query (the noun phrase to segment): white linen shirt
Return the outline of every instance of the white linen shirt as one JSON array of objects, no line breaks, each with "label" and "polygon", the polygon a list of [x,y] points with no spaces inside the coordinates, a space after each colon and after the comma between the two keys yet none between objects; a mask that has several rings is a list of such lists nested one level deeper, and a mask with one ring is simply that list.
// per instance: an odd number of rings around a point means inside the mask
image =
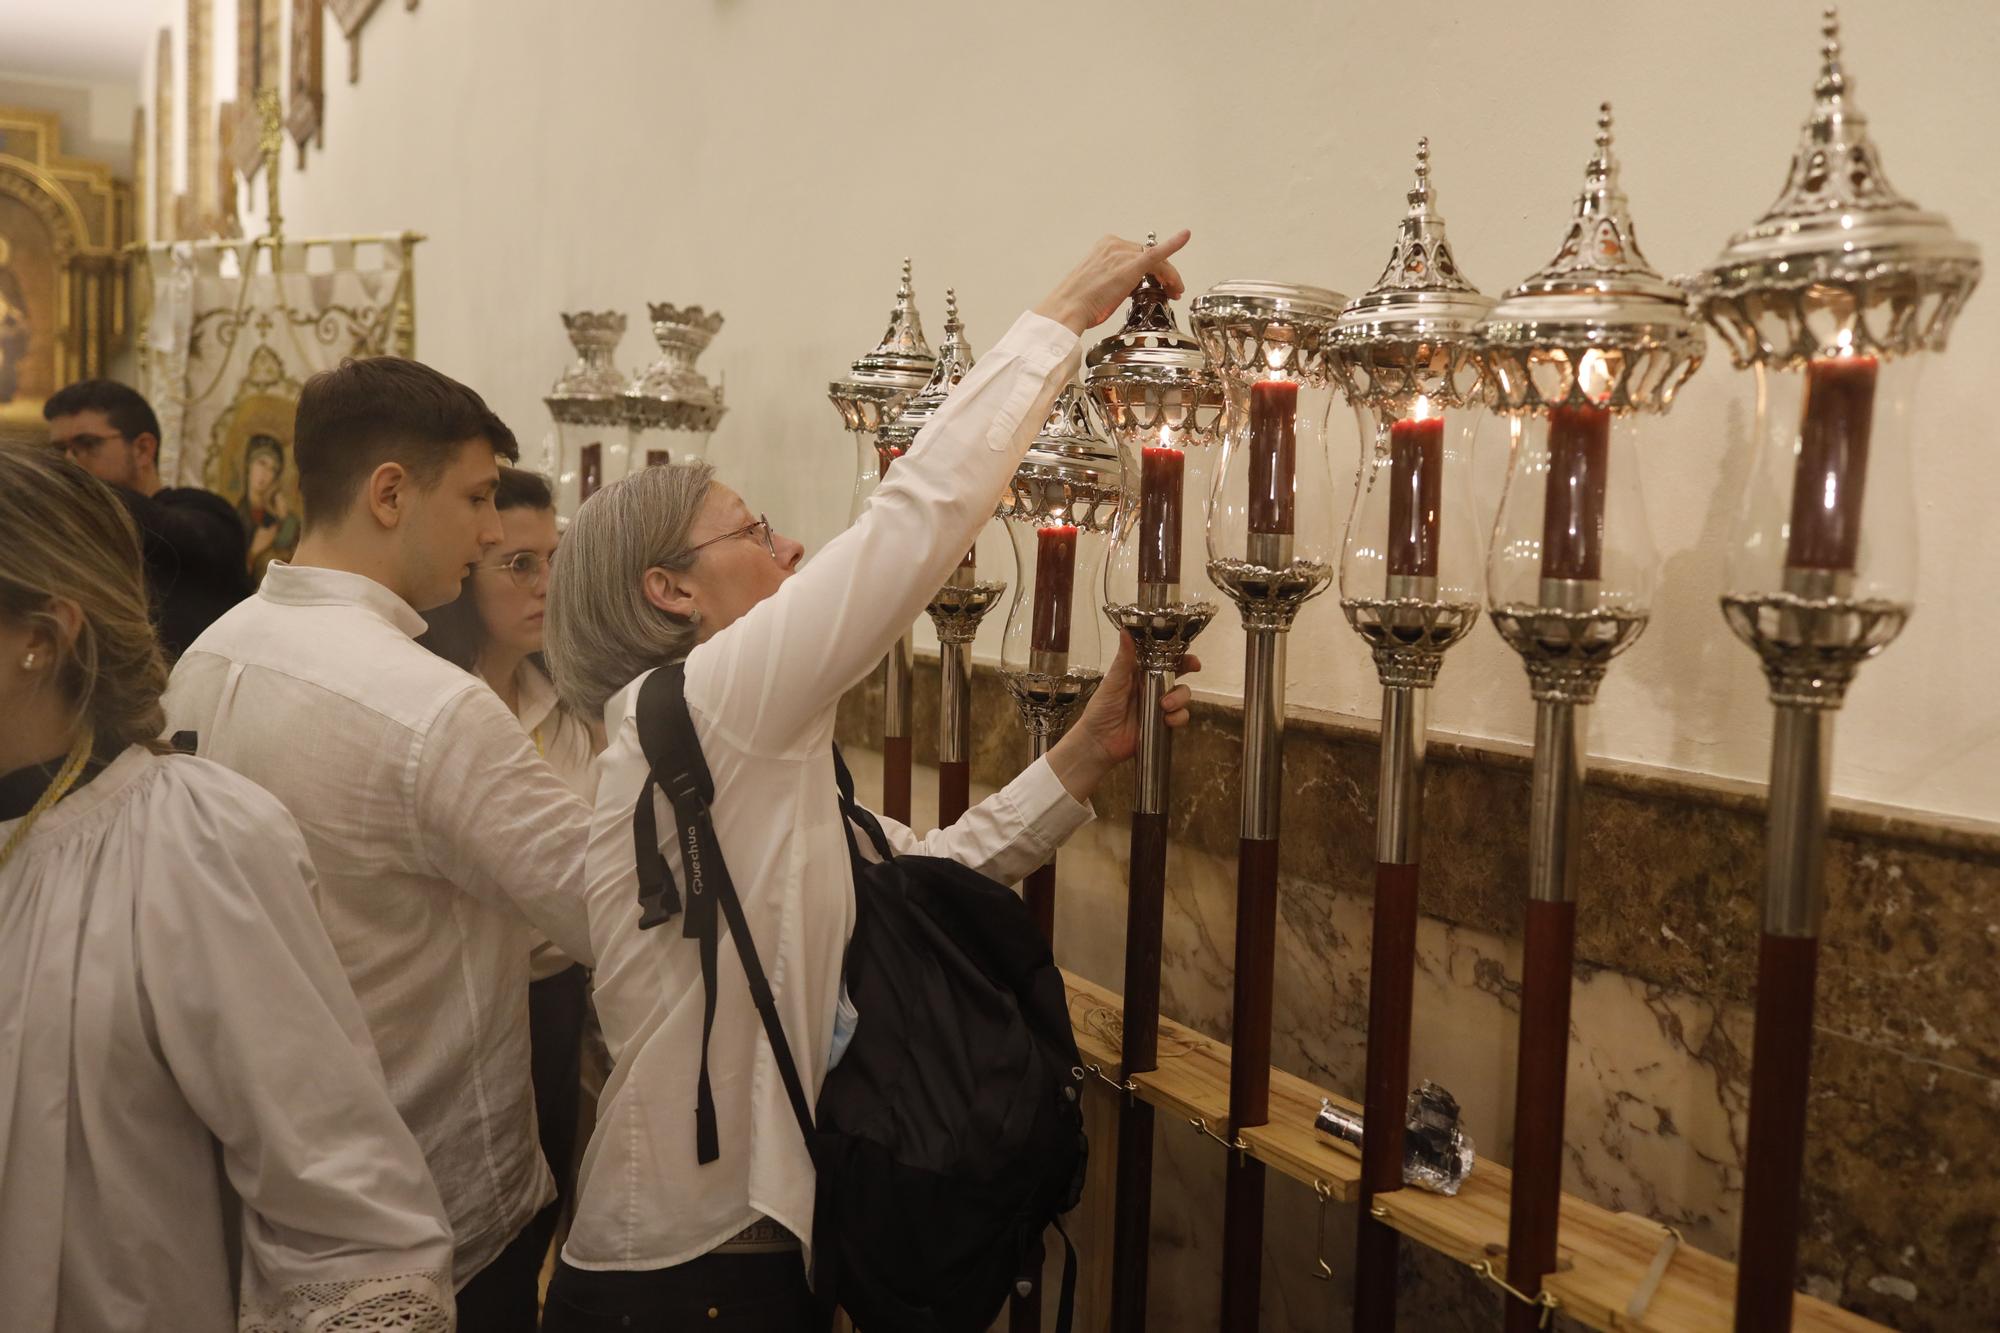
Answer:
[{"label": "white linen shirt", "polygon": [[[758,606],[690,653],[686,697],[715,786],[714,823],[807,1092],[815,1098],[828,1067],[844,954],[854,923],[854,888],[830,755],[838,700],[880,661],[964,554],[1075,366],[1078,338],[1056,322],[1027,314],[955,390],[855,523]],[[815,1174],[731,942],[720,945],[710,1069],[720,1131],[720,1160],[697,1164],[694,1115],[704,1000],[697,945],[675,925],[640,933],[631,817],[647,772],[633,714],[641,676],[609,701],[588,861],[588,908],[598,960],[594,996],[615,1065],[580,1176],[578,1208],[562,1257],[578,1269],[645,1270],[672,1266],[702,1255],[765,1216],[810,1244]],[[899,823],[881,821],[896,850],[950,857],[1007,883],[1026,875],[1092,814],[1068,795],[1044,759],[945,831],[919,839]],[[674,840],[673,812],[655,797],[663,844]]]},{"label": "white linen shirt", "polygon": [[[446,1328],[452,1316],[451,1233],[417,1144],[392,1107],[361,1013],[310,901],[314,871],[295,825],[275,799],[219,765],[132,748],[40,818],[0,875],[0,1325],[15,1333],[143,1333],[147,1330],[301,1330],[326,1326]],[[20,825],[0,820],[0,843]]]},{"label": "white linen shirt", "polygon": [[[596,784],[596,745],[592,727],[577,715],[561,706],[552,682],[532,659],[523,659],[516,672],[517,701],[514,713],[521,727],[529,735],[537,751],[570,789],[586,802],[594,799]],[[560,974],[576,964],[538,932],[529,963],[531,981],[540,981]]]},{"label": "white linen shirt", "polygon": [[273,562],[258,594],[228,611],[193,643],[174,669],[165,702],[171,731],[195,730],[199,753],[247,776],[279,798],[296,819],[319,871],[319,910],[373,1034],[394,1102],[420,1143],[452,1221],[460,1286],[487,1265],[555,1193],[539,1150],[530,1081],[527,991],[534,924],[575,960],[591,959],[580,886],[590,810],[535,752],[528,736],[489,686],[414,642],[423,618],[390,590],[359,574]]}]

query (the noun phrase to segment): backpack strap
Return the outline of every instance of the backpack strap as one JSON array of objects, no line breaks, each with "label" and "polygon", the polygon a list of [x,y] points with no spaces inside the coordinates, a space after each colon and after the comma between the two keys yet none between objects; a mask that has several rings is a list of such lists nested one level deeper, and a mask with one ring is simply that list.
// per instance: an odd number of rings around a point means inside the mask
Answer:
[{"label": "backpack strap", "polygon": [[862,863],[853,835],[852,827],[857,824],[867,833],[881,860],[886,861],[893,859],[895,855],[877,818],[856,802],[853,778],[837,745],[833,749],[836,783],[844,827],[857,873]]},{"label": "backpack strap", "polygon": [[726,920],[788,1096],[810,1152],[814,1144],[812,1112],[712,821],[713,783],[685,700],[685,665],[676,663],[656,669],[640,688],[636,727],[650,769],[633,816],[643,930],[667,922],[682,909],[660,853],[652,797],[655,786],[665,793],[673,809],[688,899],[683,934],[698,941],[704,989],[704,1015],[696,1116],[698,1162],[706,1164],[719,1158],[719,1131],[709,1071],[709,1047],[717,1002],[718,907]]}]

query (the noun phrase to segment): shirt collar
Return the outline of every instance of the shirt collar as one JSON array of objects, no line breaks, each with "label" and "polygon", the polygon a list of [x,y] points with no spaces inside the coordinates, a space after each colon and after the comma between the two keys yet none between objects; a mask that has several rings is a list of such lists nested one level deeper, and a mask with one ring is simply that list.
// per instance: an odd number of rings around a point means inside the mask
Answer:
[{"label": "shirt collar", "polygon": [[274,560],[269,566],[258,593],[267,600],[284,605],[349,605],[369,611],[412,639],[426,632],[428,627],[422,616],[400,597],[381,584],[361,574],[321,567],[294,565]]},{"label": "shirt collar", "polygon": [[558,699],[551,681],[530,659],[524,659],[517,670],[518,695],[517,700],[517,718],[523,728],[531,733],[543,725],[557,708]]}]

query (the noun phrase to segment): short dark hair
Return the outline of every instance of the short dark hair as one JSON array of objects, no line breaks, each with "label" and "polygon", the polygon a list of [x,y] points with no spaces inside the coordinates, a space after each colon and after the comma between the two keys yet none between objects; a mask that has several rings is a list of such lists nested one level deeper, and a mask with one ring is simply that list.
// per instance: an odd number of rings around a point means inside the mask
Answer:
[{"label": "short dark hair", "polygon": [[[422,614],[430,628],[416,640],[439,656],[468,671],[473,670],[486,638],[469,577],[454,601]],[[499,511],[521,508],[548,511],[555,509],[552,488],[540,474],[503,465],[494,497],[495,508]],[[546,665],[539,654],[533,655],[537,665],[546,672]]]},{"label": "short dark hair", "polygon": [[43,405],[42,413],[45,421],[93,410],[103,412],[112,428],[128,439],[134,439],[146,433],[160,439],[160,427],[156,414],[146,398],[130,386],[108,379],[89,379],[70,384],[49,397]]},{"label": "short dark hair", "polygon": [[400,462],[422,486],[435,485],[466,442],[481,438],[508,462],[518,458],[518,445],[513,434],[474,390],[418,362],[392,356],[344,360],[340,366],[309,378],[298,396],[292,448],[307,525],[340,521],[352,507],[361,482],[385,462]]}]

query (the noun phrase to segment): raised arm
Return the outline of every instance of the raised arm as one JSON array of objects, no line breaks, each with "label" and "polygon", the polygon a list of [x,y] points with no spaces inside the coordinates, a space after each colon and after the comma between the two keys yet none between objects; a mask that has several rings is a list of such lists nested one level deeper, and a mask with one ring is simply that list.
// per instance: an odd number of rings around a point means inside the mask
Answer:
[{"label": "raised arm", "polygon": [[1144,273],[1156,272],[1173,291],[1180,281],[1168,258],[1186,241],[1185,232],[1152,249],[1106,237],[1034,312],[1024,315],[960,383],[881,486],[859,520],[768,598],[697,649],[688,659],[689,704],[738,744],[755,752],[790,753],[811,739],[806,731],[840,695],[865,676],[913,621],[978,535],[1061,388],[1074,373],[1081,332],[1110,315]]},{"label": "raised arm", "polygon": [[313,871],[303,839],[277,801],[240,780],[190,788],[199,809],[185,825],[213,831],[197,845],[165,849],[145,871],[134,924],[138,970],[162,1057],[190,1106],[220,1144],[223,1169],[242,1206],[245,1325],[287,1328],[343,1327],[338,1311],[395,1308],[419,1327],[444,1327],[452,1312],[452,1245],[449,1225],[418,1145],[393,1106],[357,1003],[311,901]]}]

